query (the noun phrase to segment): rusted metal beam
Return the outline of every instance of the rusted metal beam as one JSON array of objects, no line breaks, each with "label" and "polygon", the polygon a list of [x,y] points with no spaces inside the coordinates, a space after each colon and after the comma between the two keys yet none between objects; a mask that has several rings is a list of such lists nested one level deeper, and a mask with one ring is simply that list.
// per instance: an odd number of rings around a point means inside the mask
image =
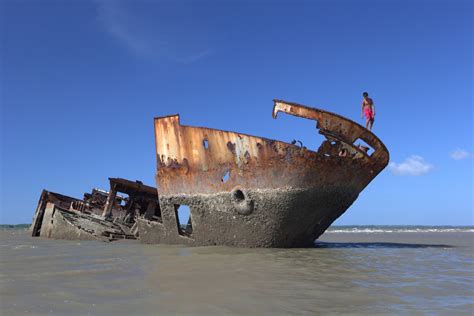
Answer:
[{"label": "rusted metal beam", "polygon": [[102,215],[102,217],[106,218],[110,217],[112,213],[112,209],[115,203],[115,201],[117,193],[116,184],[112,183],[111,184],[111,185],[109,193]]},{"label": "rusted metal beam", "polygon": [[375,152],[371,155],[370,163],[379,167],[376,169],[384,168],[389,160],[389,154],[387,149],[377,136],[367,129],[359,124],[340,115],[323,110],[309,107],[292,102],[275,99],[272,115],[276,120],[278,112],[283,112],[292,115],[317,121],[317,127],[323,135],[332,137],[342,141],[356,150],[363,153],[354,143],[359,139],[361,139],[373,148]]}]

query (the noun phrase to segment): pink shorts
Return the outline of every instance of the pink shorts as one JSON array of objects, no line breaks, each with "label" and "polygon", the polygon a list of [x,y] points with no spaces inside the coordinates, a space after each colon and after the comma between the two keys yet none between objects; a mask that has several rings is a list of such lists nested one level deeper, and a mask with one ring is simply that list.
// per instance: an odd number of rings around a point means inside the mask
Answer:
[{"label": "pink shorts", "polygon": [[364,113],[365,117],[369,120],[374,120],[374,114],[371,108],[369,107],[365,107],[364,109]]}]

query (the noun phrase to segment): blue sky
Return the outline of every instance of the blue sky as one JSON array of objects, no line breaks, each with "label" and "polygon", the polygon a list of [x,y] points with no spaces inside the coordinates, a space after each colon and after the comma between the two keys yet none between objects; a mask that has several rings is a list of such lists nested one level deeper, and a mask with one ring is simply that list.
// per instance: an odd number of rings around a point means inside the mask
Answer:
[{"label": "blue sky", "polygon": [[30,223],[42,188],[78,197],[93,187],[108,188],[108,177],[136,178],[154,186],[155,162],[152,117],[180,113],[183,124],[230,130],[286,141],[300,138],[308,148],[317,149],[320,140],[311,121],[281,115],[276,121],[271,118],[272,98],[279,98],[333,111],[361,123],[360,112],[361,92],[368,91],[375,101],[377,114],[373,130],[391,151],[391,163],[361,194],[356,202],[336,223],[341,225],[360,224],[473,225],[473,81],[472,22],[473,6],[471,1],[121,1],[23,1],[3,0],[0,5],[0,36],[1,168],[0,223]]}]

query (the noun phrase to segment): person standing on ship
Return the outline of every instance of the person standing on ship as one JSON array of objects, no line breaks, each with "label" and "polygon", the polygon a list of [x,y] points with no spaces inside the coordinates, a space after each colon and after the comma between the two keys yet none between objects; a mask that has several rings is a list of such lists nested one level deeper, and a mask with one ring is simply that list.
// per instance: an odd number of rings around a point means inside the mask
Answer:
[{"label": "person standing on ship", "polygon": [[370,98],[368,92],[364,92],[363,94],[362,107],[362,119],[365,115],[366,119],[366,128],[370,130],[372,130],[373,122],[374,124],[375,114],[375,108],[373,100]]}]

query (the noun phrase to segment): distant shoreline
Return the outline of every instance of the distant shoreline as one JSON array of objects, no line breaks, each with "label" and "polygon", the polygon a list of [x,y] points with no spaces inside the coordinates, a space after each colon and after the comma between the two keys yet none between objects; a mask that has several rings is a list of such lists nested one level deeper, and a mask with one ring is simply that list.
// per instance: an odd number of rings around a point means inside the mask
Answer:
[{"label": "distant shoreline", "polygon": [[14,228],[18,229],[23,228],[29,228],[31,224],[0,224],[0,229],[5,228],[9,228],[14,229]]}]

